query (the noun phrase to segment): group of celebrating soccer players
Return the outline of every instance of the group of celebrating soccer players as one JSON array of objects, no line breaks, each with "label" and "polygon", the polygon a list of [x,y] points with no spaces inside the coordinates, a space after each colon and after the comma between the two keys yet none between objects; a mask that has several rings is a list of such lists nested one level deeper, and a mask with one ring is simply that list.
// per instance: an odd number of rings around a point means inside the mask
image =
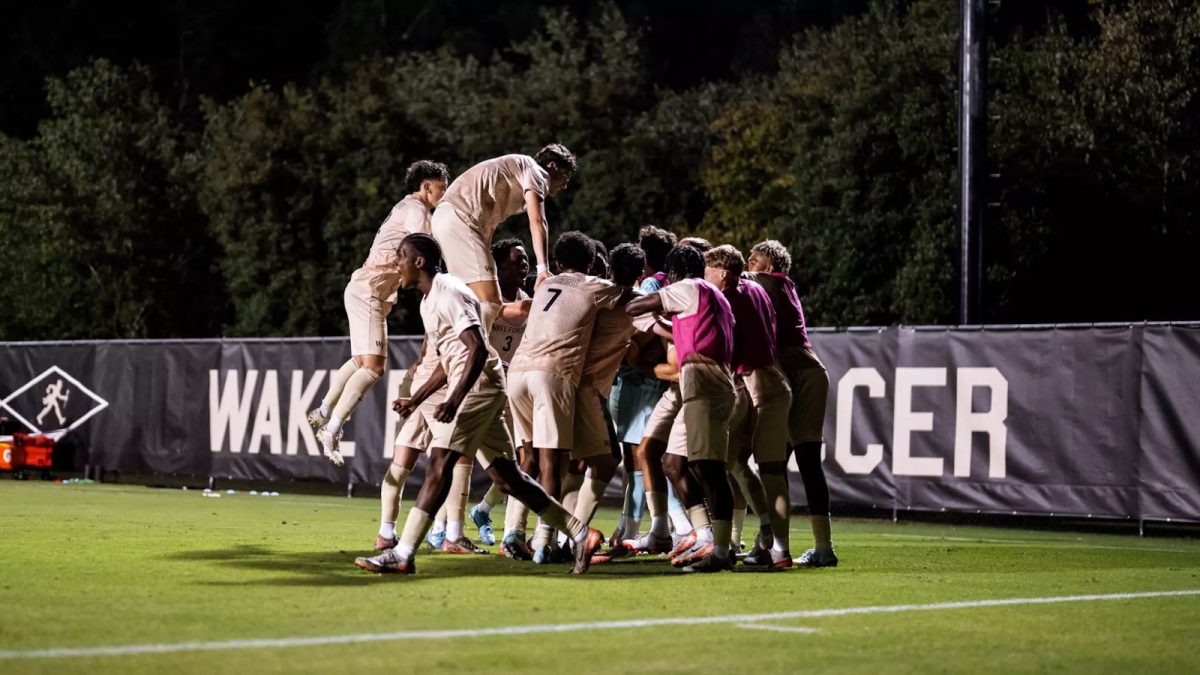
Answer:
[{"label": "group of celebrating soccer players", "polygon": [[[375,237],[370,253],[344,290],[353,357],[337,371],[320,406],[308,415],[325,455],[340,466],[339,440],[345,423],[370,387],[383,375],[387,352],[386,318],[402,288],[419,290],[425,339],[418,361],[408,368],[394,409],[404,421],[381,490],[381,516],[374,556],[357,558],[357,566],[375,572],[414,573],[416,552],[423,541],[445,553],[486,553],[463,533],[468,516],[485,544],[496,544],[490,511],[508,496],[500,553],[539,564],[573,561],[576,574],[593,564],[641,554],[660,554],[685,572],[715,572],[744,566],[766,570],[837,565],[829,525],[829,497],[820,457],[828,377],[809,342],[786,248],[774,240],[755,245],[748,260],[734,247],[676,235],[651,225],[641,229],[638,244],[624,243],[611,250],[580,232],[563,232],[553,244],[554,273],[550,269],[550,239],[543,203],[568,185],[578,165],[566,147],[552,143],[533,156],[511,154],[477,164],[451,182],[445,165],[423,160],[408,167],[405,198],[396,204]],[[816,543],[793,562],[789,547],[790,499],[786,466],[792,452],[803,479]],[[625,465],[625,499],[620,523],[609,540],[589,524],[620,464]],[[498,225],[520,212],[528,214],[536,276],[530,278],[530,257],[520,239],[491,242]],[[401,530],[396,530],[403,487],[420,454],[428,454],[428,471]],[[467,514],[471,470],[476,460],[493,481],[482,501]],[[743,552],[741,531],[747,505],[760,521],[753,547]],[[639,531],[645,506],[652,516],[649,531]],[[532,537],[527,534],[530,509],[539,516]]]}]

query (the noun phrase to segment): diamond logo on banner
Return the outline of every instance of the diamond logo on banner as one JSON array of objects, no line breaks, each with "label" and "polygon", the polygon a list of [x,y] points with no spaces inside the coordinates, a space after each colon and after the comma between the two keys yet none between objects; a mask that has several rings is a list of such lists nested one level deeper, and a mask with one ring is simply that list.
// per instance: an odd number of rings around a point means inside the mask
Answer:
[{"label": "diamond logo on banner", "polygon": [[37,433],[45,433],[49,430],[59,430],[66,432],[73,430],[98,413],[108,407],[109,403],[59,367],[52,366],[0,401],[0,407],[8,412],[31,431]]}]

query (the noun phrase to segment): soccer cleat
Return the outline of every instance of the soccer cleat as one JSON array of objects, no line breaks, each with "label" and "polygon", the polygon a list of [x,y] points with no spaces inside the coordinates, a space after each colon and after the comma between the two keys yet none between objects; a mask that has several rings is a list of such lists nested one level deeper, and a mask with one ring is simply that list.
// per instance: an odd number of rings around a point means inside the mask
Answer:
[{"label": "soccer cleat", "polygon": [[725,571],[733,570],[733,561],[731,556],[719,557],[710,553],[683,567],[681,572],[688,573],[711,573]]},{"label": "soccer cleat", "polygon": [[754,545],[745,555],[740,556],[743,564],[750,566],[766,566],[771,564],[771,548],[774,540],[773,536],[768,539],[765,535],[768,530],[763,529],[756,538]]},{"label": "soccer cleat", "polygon": [[771,561],[769,569],[775,571],[781,571],[793,568],[793,560],[789,552],[779,552],[771,550]]},{"label": "soccer cleat", "polygon": [[548,564],[552,562],[552,551],[550,545],[546,545],[532,550],[532,562],[539,565],[544,564]]},{"label": "soccer cleat", "polygon": [[377,537],[374,543],[374,551],[382,551],[393,548],[398,544],[398,539],[394,538],[386,538],[377,535]]},{"label": "soccer cleat", "polygon": [[356,557],[355,564],[359,567],[370,572],[384,573],[415,574],[415,558],[401,558],[395,549],[388,549],[379,555],[372,557]]},{"label": "soccer cleat", "polygon": [[436,551],[441,551],[446,538],[445,530],[438,531],[430,530],[425,537],[426,544]]},{"label": "soccer cleat", "polygon": [[712,554],[713,548],[712,542],[697,542],[692,547],[670,559],[670,564],[675,567],[679,568],[687,566],[699,561],[700,559]]},{"label": "soccer cleat", "polygon": [[308,423],[315,433],[320,431],[329,422],[329,417],[322,414],[320,407],[312,410],[308,413],[306,418]]},{"label": "soccer cleat", "polygon": [[441,549],[442,553],[459,555],[472,554],[490,554],[488,550],[478,547],[469,539],[465,536],[461,536],[457,540],[453,541],[447,539],[443,541]]},{"label": "soccer cleat", "polygon": [[524,539],[519,533],[513,532],[506,535],[500,544],[499,550],[502,555],[515,560],[528,561],[532,559],[532,553]]},{"label": "soccer cleat", "polygon": [[486,545],[495,545],[496,541],[493,528],[490,514],[479,510],[478,506],[474,506],[471,510],[469,514],[470,519],[477,528],[482,542]]},{"label": "soccer cleat", "polygon": [[668,537],[661,537],[651,533],[647,533],[635,539],[627,539],[622,542],[620,549],[614,549],[613,553],[615,557],[619,557],[616,552],[621,549],[628,551],[627,555],[650,554],[658,554],[671,552],[672,544],[672,540]]},{"label": "soccer cleat", "polygon": [[336,434],[329,432],[327,427],[322,427],[318,433],[318,439],[322,447],[323,453],[332,463],[339,467],[344,465],[344,460],[339,450],[339,444],[342,437],[342,430],[339,429]]},{"label": "soccer cleat", "polygon": [[590,565],[593,554],[597,551],[604,541],[604,534],[598,530],[589,527],[583,541],[576,545],[575,550],[575,564],[572,570],[572,574],[582,574],[586,572]]},{"label": "soccer cleat", "polygon": [[694,547],[697,539],[694,531],[677,539],[673,538],[674,547],[668,553],[667,557],[672,559]]},{"label": "soccer cleat", "polygon": [[636,532],[634,537],[630,537],[625,533],[623,525],[619,524],[614,530],[612,535],[609,538],[607,543],[610,549],[617,548],[626,538],[636,538]]},{"label": "soccer cleat", "polygon": [[806,550],[795,563],[796,566],[813,568],[828,567],[836,567],[838,564],[838,559],[832,548],[824,552],[815,548]]}]

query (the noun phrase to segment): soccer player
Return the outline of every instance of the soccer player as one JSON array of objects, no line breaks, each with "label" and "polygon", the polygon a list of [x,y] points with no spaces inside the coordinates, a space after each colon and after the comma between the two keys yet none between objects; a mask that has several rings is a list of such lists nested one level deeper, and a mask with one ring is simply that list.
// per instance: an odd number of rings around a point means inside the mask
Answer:
[{"label": "soccer player", "polygon": [[733,316],[728,300],[711,284],[704,280],[704,257],[697,249],[683,245],[673,248],[665,263],[670,284],[657,292],[634,300],[627,305],[626,310],[633,317],[652,312],[673,316],[672,329],[680,369],[678,388],[681,424],[672,429],[668,445],[686,443],[689,468],[703,488],[712,515],[711,529],[697,535],[698,543],[706,543],[702,538],[711,537],[711,548],[707,554],[684,567],[687,572],[713,572],[732,568],[730,552],[733,500],[726,467],[729,438],[728,422],[735,403],[734,387],[730,370],[733,354]]},{"label": "soccer player", "polygon": [[[495,243],[492,247],[493,258],[496,264],[499,285],[504,303],[520,302],[530,299],[521,287],[530,270],[530,259],[520,239],[510,238]],[[520,318],[508,319],[501,317],[493,325],[489,333],[489,343],[496,352],[506,370],[524,335],[525,320]],[[505,498],[497,483],[493,483],[481,501],[471,509],[469,516],[479,531],[480,539],[488,546],[496,543],[490,511]],[[524,509],[518,500],[509,497],[510,503]],[[506,418],[512,431],[512,417],[510,413]]]},{"label": "soccer player", "polygon": [[421,313],[428,340],[434,343],[439,362],[432,379],[422,387],[421,395],[442,383],[449,388],[444,401],[429,414],[420,409],[423,399],[416,395],[396,410],[403,418],[414,412],[424,415],[431,434],[428,472],[396,546],[376,556],[358,558],[355,565],[374,572],[415,573],[415,550],[427,531],[431,517],[449,492],[452,469],[459,457],[479,454],[480,462],[502,490],[521,499],[545,521],[568,533],[575,545],[575,573],[586,572],[593,553],[603,541],[603,534],[581,524],[512,461],[512,441],[504,421],[504,375],[497,357],[486,344],[479,312],[479,302],[462,281],[439,271],[443,257],[436,240],[425,234],[412,234],[402,242],[399,263],[402,288],[417,288],[422,294]]},{"label": "soccer player", "polygon": [[[555,497],[561,496],[560,468],[564,463],[563,455],[574,449],[574,426],[576,394],[598,309],[617,307],[625,291],[609,282],[586,274],[592,264],[593,248],[590,238],[579,232],[566,232],[558,238],[553,252],[560,272],[542,283],[534,294],[523,340],[510,365],[510,395],[519,436],[530,441],[538,454],[539,480],[547,493]],[[552,535],[549,524],[544,521],[539,524],[533,543],[534,562],[549,562]]]},{"label": "soccer player", "polygon": [[[793,399],[789,415],[789,438],[805,488],[815,543],[814,548],[807,550],[795,563],[801,566],[814,567],[837,566],[838,559],[832,545],[829,506],[829,492],[821,461],[824,416],[828,392],[828,374],[808,339],[803,311],[793,282],[789,276],[791,257],[786,248],[777,240],[767,240],[754,246],[747,264],[748,278],[762,285],[771,297],[777,316],[777,333],[780,352],[780,364],[791,385]],[[775,564],[787,556],[777,536],[771,555]]]},{"label": "soccer player", "polygon": [[[588,472],[574,511],[575,517],[585,523],[590,522],[609,482],[615,473],[617,462],[611,442],[611,424],[604,414],[611,386],[629,347],[630,339],[636,331],[632,319],[623,310],[604,308],[597,312],[585,357],[579,385],[576,391],[573,459],[586,461]],[[615,247],[610,258],[614,284],[627,296],[634,297],[633,287],[642,273],[645,258],[642,250],[629,243]]]},{"label": "soccer player", "polygon": [[[741,429],[735,420],[730,446],[729,468],[742,493],[760,519],[760,530],[750,564],[768,565],[780,569],[791,567],[790,553],[776,563],[768,556],[776,538],[780,539],[783,552],[788,553],[790,504],[786,472],[788,420],[792,397],[787,378],[778,365],[777,334],[777,318],[769,295],[759,284],[741,277],[745,264],[742,253],[730,245],[721,245],[705,253],[705,279],[721,290],[730,303],[735,318],[734,339],[735,378],[745,381],[738,391],[749,398],[750,414],[746,415]],[[744,452],[743,447],[752,452],[762,474],[761,482],[748,466],[749,452]]]},{"label": "soccer player", "polygon": [[449,273],[465,282],[482,304],[484,330],[488,332],[500,310],[502,297],[490,248],[494,233],[501,223],[518,213],[528,213],[533,253],[536,259],[539,284],[549,276],[548,259],[549,231],[544,212],[544,200],[566,188],[578,167],[574,155],[560,143],[544,146],[533,156],[511,154],[479,163],[459,176],[447,189],[432,217],[432,233],[442,248]]},{"label": "soccer player", "polygon": [[431,225],[430,211],[447,190],[448,172],[444,164],[422,160],[409,165],[405,179],[407,196],[394,206],[377,233],[368,256],[362,266],[353,273],[344,293],[344,301],[349,324],[352,358],[331,376],[329,388],[320,406],[308,413],[307,420],[317,433],[324,455],[340,467],[345,462],[338,448],[344,425],[365,394],[383,375],[388,350],[386,318],[395,302],[400,281],[397,266],[399,244],[407,235],[418,232],[429,233]]},{"label": "soccer player", "polygon": [[[641,520],[646,503],[646,495],[641,466],[636,462],[635,453],[645,434],[647,424],[654,409],[668,388],[668,383],[653,376],[653,366],[666,357],[661,339],[651,332],[636,335],[630,361],[620,368],[610,394],[609,409],[615,421],[617,434],[623,444],[623,461],[627,476],[621,520],[609,541],[610,546],[616,548],[626,539],[638,540]],[[666,276],[663,270],[666,257],[677,241],[675,234],[654,226],[644,226],[639,232],[639,246],[645,257],[642,282],[639,288],[642,293],[654,293],[666,284]]]}]

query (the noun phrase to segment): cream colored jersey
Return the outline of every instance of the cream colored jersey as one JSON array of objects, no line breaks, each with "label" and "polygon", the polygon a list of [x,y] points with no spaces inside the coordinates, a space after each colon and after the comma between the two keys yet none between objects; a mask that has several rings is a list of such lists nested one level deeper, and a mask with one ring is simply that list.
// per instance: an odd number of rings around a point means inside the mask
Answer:
[{"label": "cream colored jersey", "polygon": [[578,384],[580,380],[598,310],[615,308],[625,290],[608,281],[576,272],[569,272],[550,277],[537,288],[532,303],[523,341],[510,366],[511,371],[546,370]]},{"label": "cream colored jersey", "polygon": [[632,317],[628,316],[623,309],[602,309],[597,312],[588,349],[586,353],[580,384],[589,385],[606,398],[629,347],[630,339],[637,330]]},{"label": "cream colored jersey", "polygon": [[505,220],[526,210],[525,193],[532,190],[542,200],[547,196],[549,187],[549,174],[529,155],[511,154],[479,163],[455,179],[448,188],[440,203],[452,205],[473,228],[485,236],[485,241],[489,241],[498,226]]},{"label": "cream colored jersey", "polygon": [[377,232],[368,256],[362,266],[351,275],[350,288],[357,294],[367,297],[374,297],[391,304],[396,302],[400,279],[398,264],[400,242],[411,233],[430,233],[430,209],[414,195],[409,195],[395,205]]},{"label": "cream colored jersey", "polygon": [[[510,321],[499,316],[494,323],[489,334],[489,342],[504,364],[510,363],[518,348],[521,343],[525,331],[526,323],[525,319]],[[527,300],[530,296],[522,289],[517,288],[516,302]]]},{"label": "cream colored jersey", "polygon": [[[434,344],[439,361],[448,377],[447,388],[452,390],[466,373],[468,365],[468,349],[458,337],[467,329],[482,327],[478,300],[462,281],[448,274],[436,274],[429,293],[421,302],[420,310],[428,341]],[[504,379],[499,360],[489,349],[488,357],[480,377],[471,391],[495,390],[502,392]]]}]

